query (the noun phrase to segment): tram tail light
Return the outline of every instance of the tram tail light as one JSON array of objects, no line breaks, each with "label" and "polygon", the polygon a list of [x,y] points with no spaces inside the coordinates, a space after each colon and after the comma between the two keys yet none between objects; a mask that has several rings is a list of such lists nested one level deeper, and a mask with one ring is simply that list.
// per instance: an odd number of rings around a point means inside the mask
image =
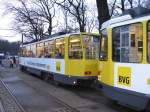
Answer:
[{"label": "tram tail light", "polygon": [[91,75],[92,72],[90,71],[85,71],[85,75]]}]

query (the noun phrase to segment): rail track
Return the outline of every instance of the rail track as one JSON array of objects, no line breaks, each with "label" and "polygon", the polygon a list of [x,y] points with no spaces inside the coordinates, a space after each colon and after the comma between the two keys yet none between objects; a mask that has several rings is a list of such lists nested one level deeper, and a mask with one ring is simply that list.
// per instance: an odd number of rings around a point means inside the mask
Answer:
[{"label": "rail track", "polygon": [[[102,93],[97,91],[93,89],[93,90],[89,88],[78,88],[63,86],[57,86],[53,83],[46,82],[36,77],[30,75],[26,73],[18,71],[18,69],[3,69],[1,74],[0,72],[0,76],[6,85],[26,112],[105,112],[136,112],[132,110],[112,103],[110,102],[112,101],[107,100]],[[53,106],[54,105],[50,103],[53,102],[55,102],[57,106],[53,107]],[[21,89],[21,91],[17,92],[21,87],[24,91],[23,93]],[[26,99],[30,99],[31,97],[31,101],[26,101]],[[32,94],[25,94],[31,91]],[[42,100],[44,96],[44,101],[41,101]],[[49,101],[50,99],[51,101],[52,102],[46,102]],[[43,107],[45,108],[47,109],[43,110]],[[30,90],[29,90],[26,88],[30,88]],[[52,107],[47,107],[51,105]],[[38,103],[39,104],[35,104],[33,103]],[[43,104],[43,102],[47,103]],[[42,98],[39,97],[43,96],[42,97]],[[33,98],[34,101],[32,101]]]}]

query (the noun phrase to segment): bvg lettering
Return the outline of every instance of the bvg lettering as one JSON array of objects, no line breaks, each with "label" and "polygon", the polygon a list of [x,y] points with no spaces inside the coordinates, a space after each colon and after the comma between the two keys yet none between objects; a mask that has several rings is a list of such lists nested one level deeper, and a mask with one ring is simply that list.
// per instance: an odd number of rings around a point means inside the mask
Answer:
[{"label": "bvg lettering", "polygon": [[123,76],[119,76],[119,82],[122,83],[126,84],[130,84],[130,77]]}]

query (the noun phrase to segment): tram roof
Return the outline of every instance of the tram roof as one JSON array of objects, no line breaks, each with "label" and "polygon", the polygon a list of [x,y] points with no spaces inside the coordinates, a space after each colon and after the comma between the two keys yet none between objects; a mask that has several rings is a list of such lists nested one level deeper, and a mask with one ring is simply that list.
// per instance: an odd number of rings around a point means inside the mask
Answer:
[{"label": "tram roof", "polygon": [[102,30],[109,27],[114,27],[126,24],[134,23],[139,22],[141,22],[146,20],[150,20],[150,10],[142,7],[135,7],[137,8],[127,10],[123,15],[109,20],[103,23],[102,26],[101,30]]},{"label": "tram roof", "polygon": [[[60,35],[55,35],[54,33],[54,36],[46,36],[49,38],[45,38],[41,40],[32,42],[24,43],[23,46],[26,46],[30,44],[32,45],[33,44],[47,41],[61,38],[66,37],[68,37],[72,35],[84,34],[82,35],[86,34],[93,35],[99,35],[97,33],[93,33],[81,32],[77,32],[75,33],[68,33]],[[22,46],[22,45],[21,44],[21,46]]]},{"label": "tram roof", "polygon": [[137,18],[133,18],[129,15],[125,15],[125,16],[118,17],[107,21],[103,23],[101,30],[105,29],[106,27],[106,29],[110,27],[111,28],[123,25],[128,24],[134,23],[141,22],[145,21],[150,20],[150,15],[145,16]]}]

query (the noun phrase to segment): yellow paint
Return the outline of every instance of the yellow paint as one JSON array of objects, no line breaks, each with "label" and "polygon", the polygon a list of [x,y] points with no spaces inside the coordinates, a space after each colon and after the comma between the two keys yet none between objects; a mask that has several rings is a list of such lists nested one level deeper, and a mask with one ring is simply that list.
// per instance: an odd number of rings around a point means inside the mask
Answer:
[{"label": "yellow paint", "polygon": [[147,79],[147,84],[150,85],[150,78]]},{"label": "yellow paint", "polygon": [[144,21],[143,24],[143,64],[147,64],[147,21]]},{"label": "yellow paint", "polygon": [[[66,64],[66,69],[67,67],[66,72],[66,74],[68,74],[72,76],[97,76],[98,74],[98,61],[94,60],[69,60]],[[90,71],[92,73],[90,75],[86,75],[85,73],[86,71]]]},{"label": "yellow paint", "polygon": [[108,34],[108,60],[106,61],[99,61],[99,65],[98,69],[100,73],[100,76],[98,78],[99,81],[108,85],[113,86],[114,86],[114,62],[113,64],[111,57],[112,59],[112,29],[108,29],[110,30],[107,30]]},{"label": "yellow paint", "polygon": [[131,68],[129,67],[118,67],[118,83],[119,85],[123,85],[126,86],[131,87]]},{"label": "yellow paint", "polygon": [[98,69],[100,73],[100,74],[98,78],[100,79],[97,79],[101,82],[111,86],[115,85],[114,84],[114,71],[113,73],[114,69],[114,64],[112,62],[108,61],[101,61],[100,60]]},{"label": "yellow paint", "polygon": [[61,62],[60,61],[56,61],[56,71],[60,72],[61,70]]},{"label": "yellow paint", "polygon": [[[99,34],[87,33],[81,32],[83,33],[79,34],[80,36],[82,48],[83,54],[83,59],[69,59],[68,55],[69,39],[70,38],[66,37],[65,42],[66,42],[65,49],[65,75],[72,76],[80,76],[78,77],[82,76],[80,77],[89,76],[98,76],[98,60],[86,60],[85,57],[85,50],[83,46],[83,42],[82,35],[85,34],[93,35],[97,35]],[[92,73],[88,75],[85,74],[85,73],[87,71]]]}]

